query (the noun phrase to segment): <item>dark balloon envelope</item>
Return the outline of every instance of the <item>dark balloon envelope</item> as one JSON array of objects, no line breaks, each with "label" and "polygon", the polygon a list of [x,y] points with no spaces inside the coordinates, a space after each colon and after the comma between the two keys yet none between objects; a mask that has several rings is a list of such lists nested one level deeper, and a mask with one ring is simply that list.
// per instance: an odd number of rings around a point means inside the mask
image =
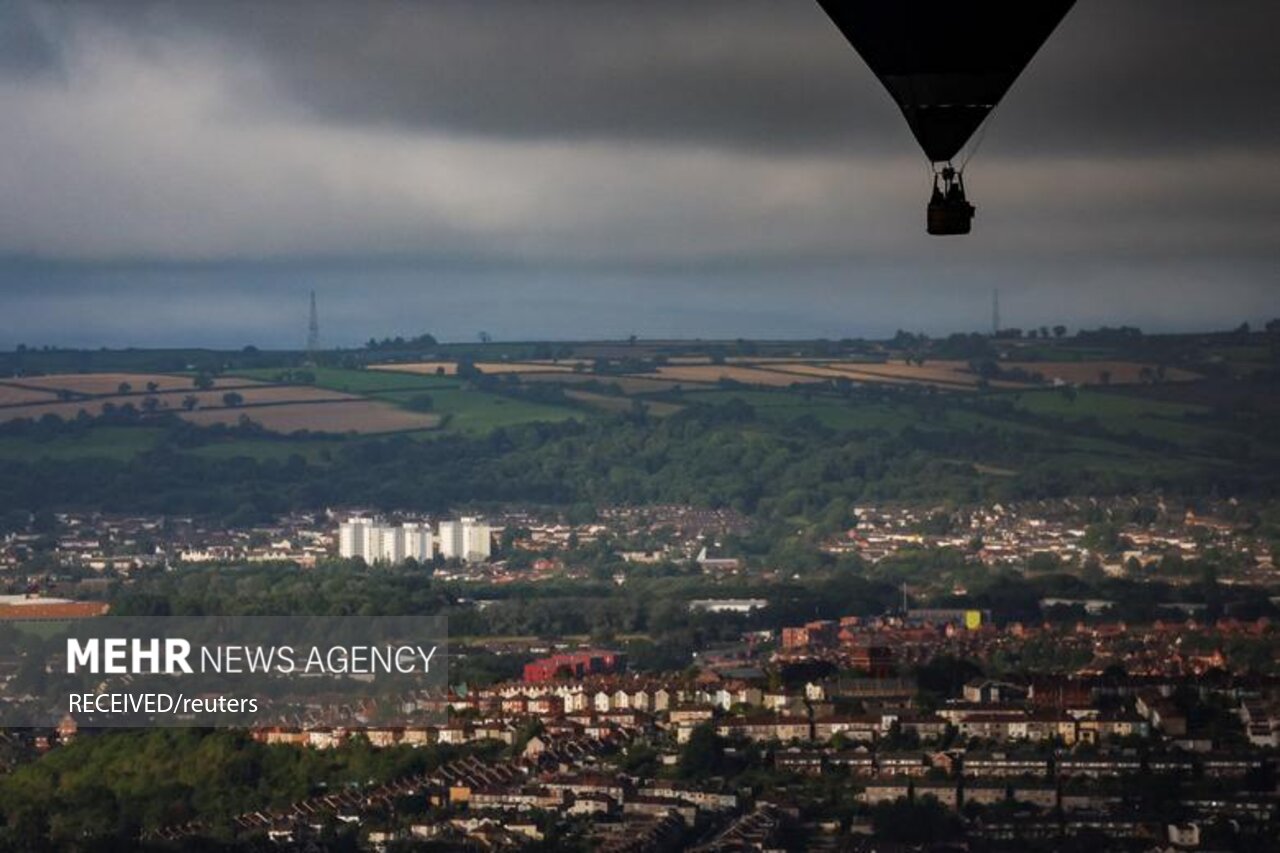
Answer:
[{"label": "dark balloon envelope", "polygon": [[[950,163],[968,142],[1075,2],[1072,0],[856,0],[819,0],[820,4],[895,100],[931,163]],[[955,205],[952,225],[932,216],[938,198],[936,193],[930,216],[930,233],[968,233],[960,205]],[[963,184],[956,188],[957,172],[940,188],[943,199],[963,202],[972,217],[972,207],[963,198]]]}]

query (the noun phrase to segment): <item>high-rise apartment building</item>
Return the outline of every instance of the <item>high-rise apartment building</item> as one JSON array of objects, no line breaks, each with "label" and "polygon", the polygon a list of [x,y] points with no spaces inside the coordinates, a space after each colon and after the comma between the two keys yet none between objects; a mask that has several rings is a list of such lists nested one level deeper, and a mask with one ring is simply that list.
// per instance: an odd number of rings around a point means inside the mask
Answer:
[{"label": "high-rise apartment building", "polygon": [[440,554],[446,559],[460,559],[469,562],[480,562],[488,559],[491,555],[491,530],[487,524],[473,517],[464,517],[459,520],[441,521],[439,530]]},{"label": "high-rise apartment building", "polygon": [[367,530],[372,524],[370,519],[359,517],[352,517],[339,525],[339,556],[345,559],[363,556],[367,553]]},{"label": "high-rise apartment building", "polygon": [[464,542],[462,521],[440,521],[438,538],[440,554],[445,559],[461,559],[464,554]]},{"label": "high-rise apartment building", "polygon": [[403,559],[413,559],[421,563],[432,560],[434,555],[433,538],[430,525],[424,524],[407,523],[402,526],[401,531],[403,539]]},{"label": "high-rise apartment building", "polygon": [[475,518],[462,518],[463,536],[463,559],[469,562],[480,562],[488,559],[491,554],[491,531],[487,524]]},{"label": "high-rise apartment building", "polygon": [[399,564],[411,558],[419,562],[431,561],[434,551],[430,524],[407,523],[400,526],[383,525],[362,517],[352,517],[339,525],[339,556],[348,559],[359,557],[370,564],[378,563]]}]

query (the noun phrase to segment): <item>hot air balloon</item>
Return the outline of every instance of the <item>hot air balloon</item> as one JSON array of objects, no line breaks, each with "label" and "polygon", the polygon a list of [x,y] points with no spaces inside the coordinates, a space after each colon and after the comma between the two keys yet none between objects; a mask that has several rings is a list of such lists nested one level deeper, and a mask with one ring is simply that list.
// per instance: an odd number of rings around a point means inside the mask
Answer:
[{"label": "hot air balloon", "polygon": [[956,167],[954,161],[1072,6],[1075,0],[818,0],[821,6],[896,101],[934,170],[934,184],[927,216],[927,232],[934,235],[969,234],[975,209],[964,194],[963,163]]}]

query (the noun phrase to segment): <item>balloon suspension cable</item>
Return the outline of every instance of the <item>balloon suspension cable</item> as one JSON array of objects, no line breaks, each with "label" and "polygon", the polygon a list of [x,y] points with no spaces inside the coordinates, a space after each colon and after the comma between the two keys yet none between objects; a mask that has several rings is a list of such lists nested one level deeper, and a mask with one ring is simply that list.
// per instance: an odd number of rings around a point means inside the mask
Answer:
[{"label": "balloon suspension cable", "polygon": [[987,132],[988,122],[984,121],[979,129],[977,137],[966,153],[957,171],[963,173],[970,161],[981,147]]},{"label": "balloon suspension cable", "polygon": [[976,137],[971,145],[967,146],[968,150],[963,159],[958,170],[962,174],[969,162],[982,146],[989,127],[998,108],[999,104],[995,104],[981,122]]}]

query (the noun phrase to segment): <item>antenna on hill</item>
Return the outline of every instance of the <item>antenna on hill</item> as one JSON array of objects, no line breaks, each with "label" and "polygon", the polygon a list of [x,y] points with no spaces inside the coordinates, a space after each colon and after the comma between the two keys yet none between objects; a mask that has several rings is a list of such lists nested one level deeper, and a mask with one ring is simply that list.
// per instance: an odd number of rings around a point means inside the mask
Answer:
[{"label": "antenna on hill", "polygon": [[315,291],[310,291],[310,310],[307,343],[307,356],[310,363],[315,363],[320,343],[320,336],[317,304]]},{"label": "antenna on hill", "polygon": [[1000,329],[999,291],[996,287],[992,293],[992,337],[998,336]]}]

